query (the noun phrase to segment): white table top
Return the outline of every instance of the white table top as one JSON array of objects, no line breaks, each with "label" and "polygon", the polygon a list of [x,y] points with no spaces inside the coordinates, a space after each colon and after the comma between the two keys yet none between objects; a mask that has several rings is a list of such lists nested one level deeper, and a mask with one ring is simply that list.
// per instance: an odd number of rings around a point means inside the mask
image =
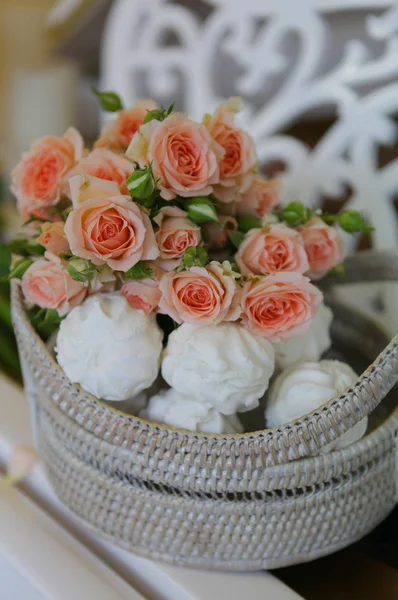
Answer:
[{"label": "white table top", "polygon": [[[120,549],[88,531],[82,522],[60,503],[47,483],[42,467],[38,465],[23,484],[16,489],[0,487],[0,600],[92,600],[123,600],[127,597],[131,600],[208,600],[223,598],[230,600],[252,599],[299,600],[299,596],[270,574],[265,572],[251,573],[232,573],[206,572],[169,566],[137,557]],[[0,464],[5,464],[13,446],[20,444],[32,444],[27,404],[20,388],[0,377]],[[30,584],[33,591],[27,594],[25,589]]]}]

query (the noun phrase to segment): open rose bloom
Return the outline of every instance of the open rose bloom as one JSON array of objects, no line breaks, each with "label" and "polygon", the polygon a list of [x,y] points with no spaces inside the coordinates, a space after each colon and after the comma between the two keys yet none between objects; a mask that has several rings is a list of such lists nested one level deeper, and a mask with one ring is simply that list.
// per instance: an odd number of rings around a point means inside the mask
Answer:
[{"label": "open rose bloom", "polygon": [[[323,294],[313,281],[340,267],[346,254],[340,230],[346,220],[311,209],[297,202],[283,206],[283,187],[278,179],[265,179],[260,173],[254,140],[239,124],[240,99],[232,98],[198,122],[183,113],[160,107],[152,100],[143,100],[128,108],[119,102],[111,109],[115,111],[92,148],[85,148],[81,135],[72,127],[62,137],[48,136],[34,143],[12,173],[12,186],[23,221],[29,221],[24,251],[13,259],[12,274],[22,279],[21,286],[28,307],[54,319],[60,331],[64,370],[80,374],[75,381],[90,391],[116,386],[108,398],[125,399],[125,390],[141,390],[153,384],[160,371],[174,391],[163,398],[178,396],[179,407],[187,401],[205,404],[194,409],[222,427],[234,428],[225,416],[257,406],[267,389],[275,367],[275,348],[283,354],[283,344],[299,345],[305,334],[306,347],[312,347],[310,336],[322,330],[322,351],[329,343],[330,318],[322,329]],[[123,374],[112,373],[112,383],[93,384],[92,363],[106,365],[110,347],[114,369],[123,364]],[[358,231],[354,212],[348,210],[352,231]],[[76,363],[73,348],[78,347],[83,365]],[[199,395],[206,381],[206,399]],[[83,338],[87,331],[99,341]]]}]

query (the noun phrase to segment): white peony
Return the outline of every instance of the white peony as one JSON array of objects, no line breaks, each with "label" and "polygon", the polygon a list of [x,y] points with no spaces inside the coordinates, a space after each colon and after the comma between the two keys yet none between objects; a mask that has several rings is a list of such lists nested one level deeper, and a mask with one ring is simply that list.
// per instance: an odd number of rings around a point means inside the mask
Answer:
[{"label": "white peony", "polygon": [[58,362],[72,383],[79,383],[82,388],[100,398],[107,400],[122,401],[135,396],[152,384],[158,376],[163,334],[153,317],[145,315],[143,311],[132,308],[124,297],[116,293],[94,295],[85,300],[81,305],[73,308],[61,324],[57,339],[56,353]]},{"label": "white peony", "polygon": [[140,412],[140,416],[149,420],[188,430],[209,433],[235,433],[244,431],[237,415],[224,416],[209,405],[181,396],[175,389],[170,389],[161,391],[150,399],[147,408]]},{"label": "white peony", "polygon": [[331,340],[329,331],[333,318],[333,314],[330,308],[322,304],[318,310],[309,327],[305,333],[288,339],[286,342],[274,344],[276,365],[280,369],[285,369],[300,362],[309,361],[319,361],[323,353],[331,347]]},{"label": "white peony", "polygon": [[[315,410],[356,382],[357,376],[350,366],[337,360],[323,360],[318,363],[314,362],[307,362],[291,367],[280,373],[270,389],[265,412],[267,426],[271,428],[286,424]],[[367,418],[365,418],[336,440],[323,448],[323,452],[343,448],[363,437],[367,428]]]},{"label": "white peony", "polygon": [[209,404],[222,414],[229,415],[250,410],[258,406],[259,400],[267,389],[274,370],[274,351],[272,345],[264,338],[255,336],[237,324],[225,323],[215,326],[200,327],[184,323],[170,335],[162,364],[162,374],[165,381],[182,395],[202,403]]}]

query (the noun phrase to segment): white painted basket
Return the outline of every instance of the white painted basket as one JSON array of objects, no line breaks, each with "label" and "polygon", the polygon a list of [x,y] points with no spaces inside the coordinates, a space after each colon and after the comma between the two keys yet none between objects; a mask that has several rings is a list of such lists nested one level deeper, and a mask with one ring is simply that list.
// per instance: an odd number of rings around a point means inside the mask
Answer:
[{"label": "white painted basket", "polygon": [[[383,405],[378,406],[398,380],[398,336],[387,346],[385,334],[369,320],[337,304],[333,306],[335,320],[332,331],[335,350],[355,366],[372,363],[353,386],[312,413],[280,428],[236,435],[192,433],[156,424],[118,412],[69,381],[29,323],[18,282],[14,282],[12,290],[13,318],[23,367],[26,390],[32,406],[39,450],[54,488],[61,499],[91,526],[121,546],[140,555],[181,565],[223,569],[270,569],[313,559],[335,551],[362,537],[386,517],[396,503],[398,482],[397,463],[398,410],[396,393],[392,390]],[[398,256],[384,253],[362,253],[346,261],[346,282],[398,279]],[[365,438],[342,450],[315,456],[319,449],[344,433],[371,412],[370,430]]]}]

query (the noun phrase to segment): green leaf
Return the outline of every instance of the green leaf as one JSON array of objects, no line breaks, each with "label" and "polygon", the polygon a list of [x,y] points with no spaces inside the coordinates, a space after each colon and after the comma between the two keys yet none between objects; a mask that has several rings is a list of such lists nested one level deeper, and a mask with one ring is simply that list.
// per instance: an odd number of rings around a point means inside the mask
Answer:
[{"label": "green leaf", "polygon": [[283,208],[281,216],[283,221],[284,221],[289,225],[293,227],[297,227],[304,224],[314,215],[314,211],[300,202],[291,202]]},{"label": "green leaf", "polygon": [[91,90],[99,99],[101,106],[104,111],[111,112],[115,112],[123,110],[123,104],[119,96],[116,92],[110,91],[100,92],[95,86],[91,86]]},{"label": "green leaf", "polygon": [[12,279],[21,279],[26,271],[30,267],[33,262],[30,258],[21,258],[14,263],[10,270],[9,274],[2,277],[0,281],[9,281]]},{"label": "green leaf", "polygon": [[175,102],[173,102],[168,108],[166,111],[162,106],[160,109],[156,109],[148,111],[144,119],[144,124],[145,124],[153,120],[163,121],[168,116],[170,115],[174,108]]},{"label": "green leaf", "polygon": [[148,123],[153,120],[162,121],[165,117],[165,113],[164,109],[155,109],[153,110],[147,111],[147,113],[144,118],[144,124]]},{"label": "green leaf", "polygon": [[37,243],[34,239],[28,238],[17,238],[7,244],[7,248],[11,253],[22,256],[42,256],[45,252],[45,248],[41,245]]},{"label": "green leaf", "polygon": [[208,254],[205,248],[201,246],[192,246],[187,248],[184,254],[183,259],[183,264],[187,267],[198,266],[202,267],[208,264],[209,259]]},{"label": "green leaf", "polygon": [[156,188],[151,165],[149,165],[142,169],[138,168],[131,174],[127,180],[127,187],[130,195],[141,200],[151,200]]},{"label": "green leaf", "polygon": [[94,276],[97,271],[96,267],[90,260],[77,257],[74,257],[68,261],[68,272],[72,279],[79,282],[85,282],[91,280]]},{"label": "green leaf", "polygon": [[245,236],[243,232],[237,231],[228,231],[228,235],[229,239],[233,245],[236,249],[239,249],[239,247],[243,241]]},{"label": "green leaf", "polygon": [[39,334],[44,339],[48,339],[52,333],[57,330],[62,320],[58,313],[55,309],[45,309],[38,306],[34,306],[29,312],[29,317],[32,324]]},{"label": "green leaf", "polygon": [[345,210],[340,214],[338,219],[339,223],[343,230],[349,233],[368,232],[375,229],[369,225],[361,213],[355,210]]},{"label": "green leaf", "polygon": [[209,221],[214,222],[221,224],[217,214],[216,209],[213,202],[207,197],[203,196],[199,196],[197,197],[183,199],[183,207],[187,212],[190,219],[197,224],[201,224]]},{"label": "green leaf", "polygon": [[145,267],[145,261],[139,261],[138,263],[125,272],[125,276],[131,279],[139,279],[147,277],[147,278],[151,278],[153,273],[152,269]]},{"label": "green leaf", "polygon": [[245,233],[254,228],[261,228],[262,226],[261,220],[256,217],[248,215],[249,216],[244,216],[238,217],[237,222],[238,220],[238,228]]}]

